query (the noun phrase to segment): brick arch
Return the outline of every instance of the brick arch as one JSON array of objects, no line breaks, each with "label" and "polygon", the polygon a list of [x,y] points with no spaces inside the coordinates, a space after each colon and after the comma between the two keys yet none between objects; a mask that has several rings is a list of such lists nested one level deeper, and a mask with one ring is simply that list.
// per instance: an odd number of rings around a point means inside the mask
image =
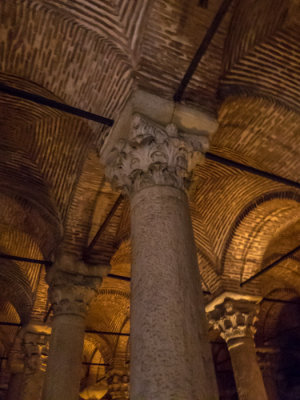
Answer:
[{"label": "brick arch", "polygon": [[[256,326],[257,328],[257,339],[259,345],[263,345],[264,341],[269,337],[275,334],[277,330],[279,318],[285,303],[275,302],[270,302],[262,300],[260,304],[260,309],[258,321]],[[287,301],[295,302],[300,304],[300,299],[299,292],[293,288],[287,286],[285,287],[282,285],[272,289],[266,293],[264,297]],[[290,305],[293,307],[293,304]]]},{"label": "brick arch", "polygon": [[[37,194],[42,197],[38,203],[45,206],[52,202],[52,208],[49,215],[58,216],[62,224],[65,220],[68,212],[69,203],[73,194],[83,163],[91,144],[95,139],[95,134],[89,126],[82,120],[51,108],[28,102],[10,96],[0,95],[0,104],[2,104],[0,116],[3,120],[2,139],[5,145],[9,141],[10,159],[6,162],[12,170],[12,174],[22,174],[24,182],[31,182],[24,189],[25,193],[30,192],[30,188],[36,188],[30,196],[34,198]],[[0,80],[27,91],[56,100],[62,101],[46,89],[29,81],[11,76],[0,74]],[[42,196],[46,191],[48,199]],[[23,168],[23,174],[20,168],[21,164]],[[17,183],[21,180],[15,179]]]},{"label": "brick arch", "polygon": [[[126,336],[119,336],[115,345],[114,350],[114,362],[118,365],[124,367],[126,366],[126,362],[129,360],[128,347],[130,338]],[[128,314],[124,319],[120,329],[120,333],[129,333],[130,331],[130,318]]]},{"label": "brick arch", "polygon": [[197,249],[197,253],[198,263],[202,284],[203,290],[206,290],[212,292],[210,293],[214,293],[220,288],[221,284],[221,279],[220,275],[216,272],[215,267],[212,261],[205,253],[205,252],[198,248]]},{"label": "brick arch", "polygon": [[17,312],[22,323],[28,322],[33,304],[33,294],[30,282],[24,272],[20,268],[17,264],[10,260],[1,260],[0,267],[0,297],[1,301],[5,301],[11,303]]},{"label": "brick arch", "polygon": [[26,151],[25,141],[17,140],[15,133],[8,130],[4,122],[3,131],[1,137],[0,164],[0,185],[1,189],[0,202],[0,219],[3,231],[13,229],[25,232],[32,236],[38,244],[45,256],[54,248],[55,242],[59,240],[61,235],[61,219],[41,170],[37,163],[33,161],[33,156]]},{"label": "brick arch", "polygon": [[[0,225],[2,233],[6,236],[6,242],[12,242],[17,240],[18,236],[18,231],[21,235],[26,235],[32,239],[35,242],[39,249],[39,253],[43,258],[47,258],[55,246],[61,239],[61,227],[57,220],[44,211],[43,207],[37,206],[33,203],[15,193],[10,190],[3,190],[0,196],[0,217],[1,221]],[[36,254],[29,254],[29,249],[24,247],[22,251],[23,254],[15,254],[22,256],[34,257]],[[1,243],[1,234],[0,237],[0,246],[4,244]]]},{"label": "brick arch", "polygon": [[[82,358],[83,362],[98,363],[106,363],[102,354],[97,345],[91,338],[86,335],[84,342]],[[105,374],[105,366],[82,365],[82,375],[84,375],[81,380],[81,387],[83,387],[95,384],[97,381],[97,377],[99,373],[103,375]]]},{"label": "brick arch", "polygon": [[277,229],[277,233],[288,224],[300,217],[300,199],[298,195],[291,191],[286,192],[276,192],[266,193],[248,204],[236,219],[231,229],[222,257],[223,275],[226,277],[239,282],[254,274],[261,267],[265,250]]},{"label": "brick arch", "polygon": [[[10,350],[13,345],[14,339],[17,332],[20,328],[12,326],[0,326],[0,338],[1,346],[0,353],[1,355],[8,354]],[[9,299],[0,296],[0,315],[1,321],[13,322],[17,322],[17,323],[21,322],[20,316],[15,307],[7,300]]]},{"label": "brick arch", "polygon": [[[10,1],[5,1],[0,3],[0,20],[2,27],[3,56],[1,58],[1,70],[24,78],[46,88],[68,103],[83,109],[88,109],[104,115],[111,115],[116,107],[115,97],[121,98],[122,104],[131,89],[132,79],[130,72],[131,63],[128,59],[129,52],[107,39],[108,35],[103,35],[100,28],[107,29],[106,18],[104,24],[98,23],[98,32],[93,32],[89,23],[82,24],[82,19],[86,19],[86,14],[88,7],[83,7],[79,17],[72,15],[77,12],[68,4],[64,6],[46,6],[38,1],[34,1],[29,4],[19,1],[13,8]],[[123,27],[116,20],[115,24],[111,24],[109,32],[119,30]],[[123,42],[125,36],[116,32],[114,36]],[[103,7],[99,7],[98,13],[92,17],[98,19]],[[31,35],[31,30],[27,29],[29,20],[35,35]],[[135,8],[134,13],[137,20],[139,16],[139,8]],[[47,40],[47,46],[40,45]],[[107,80],[107,75],[113,78]],[[49,25],[54,28],[49,30]]]},{"label": "brick arch", "polygon": [[[262,94],[298,110],[300,105],[297,93],[299,78],[299,60],[300,56],[299,39],[299,22],[295,17],[294,10],[297,6],[293,0],[263,0],[259,1],[251,0],[240,0],[236,3],[225,47],[224,74],[221,84],[221,93],[223,97],[235,94]],[[287,64],[289,68],[287,72],[286,68]]]},{"label": "brick arch", "polygon": [[87,341],[91,342],[94,346],[101,354],[103,358],[104,363],[111,364],[113,357],[113,347],[111,342],[108,336],[96,334],[92,334],[88,333],[85,336],[85,341]]},{"label": "brick arch", "polygon": [[[119,289],[110,286],[109,282],[104,281],[100,293],[97,297],[91,304],[87,319],[87,325],[89,329],[93,329],[99,331],[120,332],[122,328],[124,320],[129,314],[129,292],[123,289]],[[109,343],[111,357],[113,357],[115,347],[118,341],[118,336],[107,336],[103,335],[102,339],[107,343]]]},{"label": "brick arch", "polygon": [[[98,215],[102,216],[106,211],[107,206],[99,193],[106,183],[104,173],[104,168],[100,165],[98,156],[95,149],[89,149],[84,160],[80,174],[76,181],[66,216],[63,244],[67,251],[81,256],[94,236],[96,231],[95,226],[98,229],[101,219]],[[89,253],[89,260],[94,263],[103,262],[103,255],[104,251],[98,251],[97,245],[101,245],[103,241],[99,240],[96,244],[92,255]]]}]

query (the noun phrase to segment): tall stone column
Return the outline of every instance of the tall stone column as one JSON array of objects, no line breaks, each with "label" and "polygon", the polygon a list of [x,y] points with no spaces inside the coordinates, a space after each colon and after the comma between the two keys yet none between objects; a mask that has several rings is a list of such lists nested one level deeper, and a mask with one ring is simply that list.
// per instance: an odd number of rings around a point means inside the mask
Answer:
[{"label": "tall stone column", "polygon": [[50,328],[46,325],[38,322],[31,322],[31,323],[22,328],[16,339],[14,346],[9,358],[9,364],[12,371],[12,375],[10,380],[7,397],[8,400],[24,400],[41,399],[48,357]]},{"label": "tall stone column", "polygon": [[47,362],[49,347],[49,333],[41,332],[36,332],[28,330],[27,331],[24,336],[25,361],[24,378],[23,391],[22,400],[41,399],[46,369],[47,367]]},{"label": "tall stone column", "polygon": [[134,114],[129,138],[121,140],[111,154],[107,163],[107,175],[114,185],[129,194],[131,205],[132,272],[131,287],[131,345],[130,400],[205,400],[218,398],[215,376],[209,341],[198,266],[187,197],[185,187],[192,167],[203,158],[203,153],[207,140],[200,135],[191,133],[187,134],[179,132],[174,124],[164,126],[157,124],[140,114]]},{"label": "tall stone column", "polygon": [[237,389],[240,400],[267,400],[267,396],[262,376],[256,356],[254,337],[256,331],[254,325],[257,319],[258,308],[257,303],[257,299],[250,296],[243,297],[238,295],[222,295],[212,303],[206,307],[209,322],[219,331],[222,338],[226,341],[230,355]]},{"label": "tall stone column", "polygon": [[88,266],[81,261],[76,260],[70,256],[62,255],[55,265],[48,271],[47,278],[49,285],[49,296],[53,311],[52,333],[50,343],[50,347],[47,370],[43,394],[43,400],[78,400],[80,382],[82,353],[84,340],[85,322],[86,315],[89,304],[92,299],[99,291],[103,276],[107,274],[108,270],[108,266]]}]

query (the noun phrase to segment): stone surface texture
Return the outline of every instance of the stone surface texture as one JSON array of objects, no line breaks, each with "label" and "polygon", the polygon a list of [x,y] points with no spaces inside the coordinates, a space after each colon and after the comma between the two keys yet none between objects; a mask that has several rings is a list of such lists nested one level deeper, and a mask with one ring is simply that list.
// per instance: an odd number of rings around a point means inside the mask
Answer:
[{"label": "stone surface texture", "polygon": [[129,373],[128,368],[119,369],[115,368],[114,368],[110,370],[109,370],[107,375],[108,379],[107,378],[108,386],[108,392],[112,399],[113,400],[127,400],[130,398],[129,395]]},{"label": "stone surface texture", "polygon": [[165,127],[160,126],[146,117],[136,113],[132,118],[132,124],[130,133],[128,139],[122,140],[117,145],[112,151],[110,157],[107,162],[107,176],[117,189],[122,189],[129,194],[134,193],[147,186],[160,185],[173,186],[184,190],[191,172],[195,165],[203,160],[204,153],[208,148],[208,139],[202,136],[191,133],[187,134],[179,132],[175,124],[169,124]]},{"label": "stone surface texture", "polygon": [[225,297],[221,304],[217,304],[212,311],[208,311],[208,320],[214,329],[219,330],[222,338],[228,343],[231,339],[235,339],[239,337],[250,337],[252,340],[256,331],[255,324],[258,319],[257,316],[259,312],[259,307],[257,303],[257,299],[252,300],[250,296],[236,300],[229,297]]},{"label": "stone surface texture", "polygon": [[225,339],[229,351],[239,399],[244,400],[253,400],[257,399],[266,400],[268,399],[262,376],[257,359],[254,339],[255,329],[255,324],[259,308],[257,304],[257,298],[254,299],[250,296],[238,299],[222,296],[221,303],[215,305],[212,311],[208,312],[208,320],[213,327],[221,332],[221,336]]},{"label": "stone surface texture", "polygon": [[109,267],[104,265],[98,266],[88,266],[83,262],[78,260],[70,255],[60,254],[54,266],[49,270],[47,278],[49,285],[49,298],[52,303],[54,314],[52,324],[52,330],[47,371],[43,393],[43,400],[54,400],[58,398],[69,400],[78,400],[78,396],[81,376],[81,361],[84,342],[85,319],[89,304],[94,296],[99,292],[103,277],[108,273]]},{"label": "stone surface texture", "polygon": [[148,120],[134,115],[131,132],[127,141],[121,141],[120,146],[113,150],[108,167],[108,176],[116,186],[130,194],[131,207],[132,273],[131,296],[131,399],[185,399],[190,398],[202,400],[209,398],[214,399],[218,397],[209,341],[199,274],[187,196],[184,191],[185,183],[193,167],[203,156],[203,139],[192,135],[179,135],[174,124],[163,128]]},{"label": "stone surface texture", "polygon": [[[209,153],[245,165],[240,170],[228,162],[223,164],[207,154],[204,161],[195,167],[191,177],[170,176],[170,180],[188,182],[189,206],[205,305],[226,291],[262,297],[254,342],[260,349],[272,346],[278,354],[273,366],[274,388],[280,400],[298,400],[300,396],[299,376],[295,373],[300,370],[300,309],[300,261],[299,250],[241,288],[240,283],[300,245],[300,204],[299,183],[300,159],[300,68],[300,0],[234,0],[202,57],[180,101],[174,103],[174,96],[185,73],[223,2],[217,0],[0,0],[0,83],[113,119],[115,124],[110,127],[17,97],[0,91],[0,253],[35,260],[52,261],[51,255],[60,245],[77,259],[96,265],[112,265],[111,273],[125,278],[105,277],[100,290],[89,304],[76,302],[86,295],[77,280],[77,295],[56,290],[52,300],[65,312],[65,321],[72,318],[71,311],[83,313],[87,308],[86,331],[124,333],[124,336],[85,332],[81,369],[80,394],[86,389],[101,392],[107,387],[106,374],[111,367],[130,365],[130,286],[132,255],[130,202],[110,185],[105,176],[106,155],[119,139],[127,140],[131,130],[132,114],[137,113],[153,122],[164,132],[162,165],[166,157],[166,142],[176,140],[165,131],[169,124],[176,124],[179,142],[183,134],[202,135],[210,140]],[[10,367],[9,357],[20,329],[33,320],[52,324],[53,312],[50,308],[45,267],[33,261],[27,262],[0,257],[0,323],[0,358],[0,400],[6,400],[7,392],[23,380],[24,349],[19,345],[15,369]],[[229,352],[219,331],[213,330],[209,333],[221,399],[237,397]],[[295,181],[285,184],[275,178],[250,173],[247,166]],[[105,388],[93,387],[100,378]],[[13,400],[19,400],[14,391]]]},{"label": "stone surface texture", "polygon": [[45,324],[35,321],[31,321],[30,323],[22,328],[17,336],[12,350],[9,357],[9,366],[12,373],[11,380],[11,387],[8,393],[8,400],[18,399],[27,400],[34,399],[41,400],[42,392],[47,364],[49,349],[49,344],[51,329]]}]

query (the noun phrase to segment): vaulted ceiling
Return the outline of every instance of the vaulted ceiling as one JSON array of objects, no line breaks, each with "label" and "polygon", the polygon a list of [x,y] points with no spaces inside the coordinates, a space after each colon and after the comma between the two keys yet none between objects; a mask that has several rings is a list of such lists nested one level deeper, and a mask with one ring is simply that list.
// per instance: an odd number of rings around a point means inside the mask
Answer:
[{"label": "vaulted ceiling", "polygon": [[[222,0],[209,0],[207,9],[202,8],[196,0],[1,0],[0,5],[0,82],[116,120],[130,94],[139,87],[171,100],[183,76],[221,4]],[[129,211],[127,199],[123,199],[110,216],[111,211],[119,196],[105,180],[104,168],[98,155],[103,143],[109,139],[110,127],[86,120],[0,92],[1,155],[0,160],[0,248],[2,252],[25,257],[50,259],[51,253],[61,241],[66,249],[91,262],[112,262],[112,273],[130,277],[131,257]],[[182,102],[218,118],[219,128],[212,138],[210,151],[215,154],[291,180],[299,182],[300,156],[300,106],[299,102],[300,68],[300,4],[298,0],[234,0],[185,90]],[[206,159],[195,171],[190,196],[190,206],[203,288],[213,294],[225,289],[240,290],[239,283],[299,244],[300,191],[296,188]],[[17,314],[23,322],[32,316],[42,319],[47,312],[46,285],[37,264],[3,261],[0,271],[0,288],[9,286],[5,295],[6,318]],[[129,282],[106,278],[103,284],[103,293],[92,306],[88,320],[88,328],[98,330],[129,331]],[[282,288],[290,288],[299,293],[299,256],[284,262],[281,267],[268,272],[269,279],[261,279],[248,287],[252,290],[262,290],[263,294]],[[90,350],[95,347],[102,353],[106,362],[110,361],[116,349],[126,358],[128,354],[127,341],[116,343],[116,338],[89,336]],[[102,225],[101,235],[88,255],[85,250]],[[22,308],[15,293],[23,293],[26,299]],[[17,277],[14,282],[10,276],[13,272]]]}]

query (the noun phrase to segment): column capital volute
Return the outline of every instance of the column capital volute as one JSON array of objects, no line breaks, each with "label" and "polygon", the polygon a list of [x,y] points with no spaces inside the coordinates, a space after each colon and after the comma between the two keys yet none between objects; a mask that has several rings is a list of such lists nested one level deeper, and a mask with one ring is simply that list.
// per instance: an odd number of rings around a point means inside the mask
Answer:
[{"label": "column capital volute", "polygon": [[259,308],[258,304],[261,299],[261,297],[225,292],[206,306],[206,313],[210,327],[220,332],[220,336],[228,343],[230,340],[235,339],[248,337],[253,338],[256,331],[255,324],[258,319]]},{"label": "column capital volute", "polygon": [[90,265],[70,254],[64,253],[59,253],[54,264],[47,272],[46,279],[49,286],[48,294],[55,315],[62,314],[75,314],[85,316],[89,305],[93,297],[99,293],[103,278],[109,273],[110,266],[106,264],[100,265]]}]

